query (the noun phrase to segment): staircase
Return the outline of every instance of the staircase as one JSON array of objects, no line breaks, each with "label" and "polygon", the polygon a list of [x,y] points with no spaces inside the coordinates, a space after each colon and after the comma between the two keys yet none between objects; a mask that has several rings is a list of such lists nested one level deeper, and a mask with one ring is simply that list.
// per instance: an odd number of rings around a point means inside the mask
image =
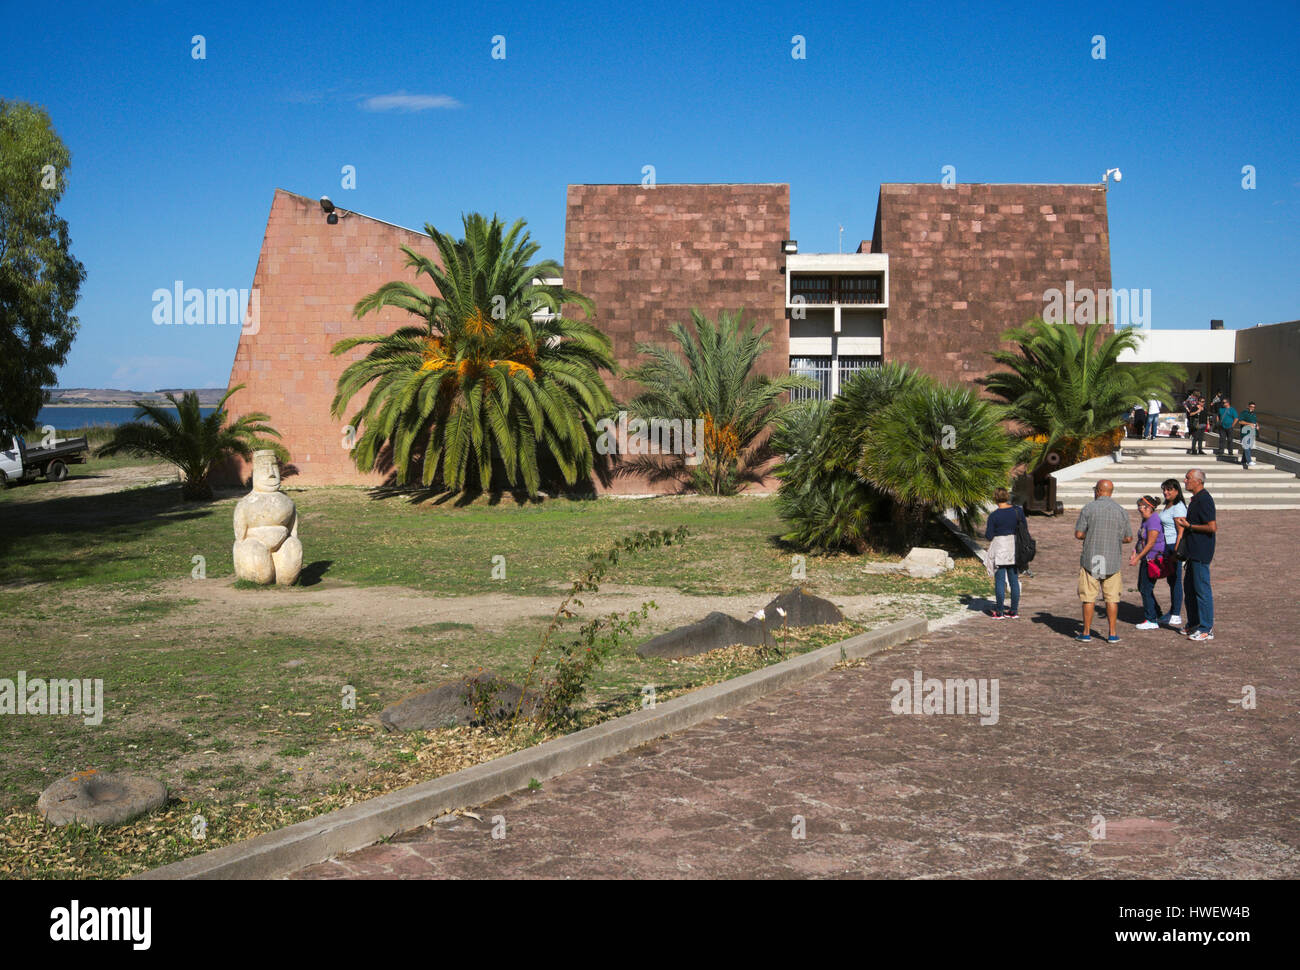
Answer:
[{"label": "staircase", "polygon": [[1255,451],[1255,464],[1248,470],[1240,466],[1240,448],[1236,448],[1232,462],[1212,454],[1217,435],[1206,435],[1205,456],[1188,455],[1190,441],[1180,438],[1159,438],[1153,441],[1132,438],[1124,440],[1121,462],[1098,469],[1072,481],[1058,482],[1057,498],[1067,510],[1080,508],[1093,498],[1093,487],[1098,479],[1109,478],[1115,485],[1113,498],[1126,508],[1134,508],[1142,494],[1149,494],[1163,504],[1160,483],[1174,477],[1181,485],[1188,468],[1199,467],[1205,472],[1206,486],[1219,510],[1281,510],[1300,509],[1300,477],[1260,460],[1260,450]]}]

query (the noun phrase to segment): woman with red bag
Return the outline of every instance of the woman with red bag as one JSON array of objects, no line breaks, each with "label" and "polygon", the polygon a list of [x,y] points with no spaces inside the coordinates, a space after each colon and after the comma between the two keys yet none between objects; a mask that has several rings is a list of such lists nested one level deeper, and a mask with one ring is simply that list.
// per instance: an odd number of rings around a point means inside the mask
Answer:
[{"label": "woman with red bag", "polygon": [[1139,565],[1138,588],[1142,598],[1145,620],[1135,627],[1139,630],[1153,630],[1159,628],[1158,620],[1161,614],[1154,593],[1155,583],[1163,574],[1166,549],[1163,526],[1158,513],[1158,502],[1150,496],[1143,496],[1137,504],[1142,524],[1139,529],[1137,546],[1130,558],[1130,565]]}]

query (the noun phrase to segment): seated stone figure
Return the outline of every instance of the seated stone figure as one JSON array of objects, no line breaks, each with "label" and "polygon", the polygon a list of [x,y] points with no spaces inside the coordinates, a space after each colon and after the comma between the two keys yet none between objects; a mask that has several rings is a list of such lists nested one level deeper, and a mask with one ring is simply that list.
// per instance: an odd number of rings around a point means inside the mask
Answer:
[{"label": "seated stone figure", "polygon": [[236,577],[262,585],[293,585],[301,571],[303,556],[302,546],[298,538],[298,527],[295,503],[280,490],[280,471],[275,452],[264,449],[253,454],[253,490],[236,504],[234,515],[235,540],[233,551]]}]

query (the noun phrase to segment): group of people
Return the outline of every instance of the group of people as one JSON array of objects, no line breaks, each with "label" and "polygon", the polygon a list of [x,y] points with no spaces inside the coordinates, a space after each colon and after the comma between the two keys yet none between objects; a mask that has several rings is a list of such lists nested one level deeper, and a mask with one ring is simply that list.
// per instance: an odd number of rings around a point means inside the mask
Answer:
[{"label": "group of people", "polygon": [[[1108,628],[1107,643],[1118,643],[1118,606],[1123,591],[1123,564],[1138,567],[1138,587],[1145,617],[1136,630],[1155,630],[1165,625],[1196,642],[1214,640],[1214,609],[1210,573],[1217,531],[1215,502],[1205,487],[1205,473],[1196,467],[1187,472],[1182,483],[1171,477],[1160,484],[1163,501],[1146,494],[1137,501],[1140,522],[1135,548],[1126,558],[1123,547],[1134,541],[1128,513],[1113,497],[1114,484],[1106,478],[1095,483],[1093,500],[1083,507],[1075,526],[1075,538],[1083,542],[1077,592],[1082,605],[1082,629],[1075,640],[1090,643],[1097,596],[1104,600]],[[994,496],[997,507],[987,518],[985,537],[990,541],[985,560],[994,577],[995,606],[987,613],[994,619],[1019,619],[1020,573],[1024,566],[1023,540],[1017,543],[1017,533],[1028,536],[1024,509],[1011,504],[1008,489],[998,488]],[[1161,614],[1156,588],[1162,578],[1168,585],[1169,611]],[[1184,485],[1191,498],[1185,499]],[[1186,623],[1181,614],[1186,607]]]},{"label": "group of people", "polygon": [[1247,469],[1253,466],[1253,452],[1259,429],[1259,421],[1254,400],[1249,402],[1245,411],[1239,411],[1232,406],[1230,398],[1219,390],[1207,404],[1199,391],[1193,389],[1185,399],[1184,408],[1187,414],[1192,447],[1189,454],[1204,455],[1204,436],[1207,429],[1212,428],[1218,432],[1220,446],[1214,450],[1215,455],[1233,456],[1234,434],[1239,436],[1242,450],[1241,465]]}]

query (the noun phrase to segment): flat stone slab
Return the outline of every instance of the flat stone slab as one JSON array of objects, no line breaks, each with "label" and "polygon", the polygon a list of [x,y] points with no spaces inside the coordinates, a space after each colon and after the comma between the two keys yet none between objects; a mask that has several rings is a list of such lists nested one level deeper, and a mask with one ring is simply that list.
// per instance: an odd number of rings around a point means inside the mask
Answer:
[{"label": "flat stone slab", "polygon": [[[476,716],[468,697],[471,678],[462,677],[439,685],[430,690],[420,693],[388,706],[381,712],[380,719],[386,730],[399,732],[423,730],[436,730],[450,727],[476,725],[485,720]],[[488,719],[498,719],[512,716],[522,693],[521,686],[501,679],[489,672],[474,678],[486,685],[496,685],[498,689]],[[531,716],[535,710],[538,697],[530,691],[520,712],[525,716]]]},{"label": "flat stone slab", "polygon": [[42,794],[37,802],[38,811],[52,824],[58,826],[73,824],[112,826],[120,824],[164,805],[167,799],[167,788],[157,780],[134,774],[107,773],[92,769],[67,775],[53,783]]},{"label": "flat stone slab", "polygon": [[901,573],[913,578],[935,578],[954,568],[955,562],[944,549],[915,547],[899,563],[866,563],[861,568],[862,572],[869,574],[894,574]]},{"label": "flat stone slab", "polygon": [[678,659],[737,644],[756,646],[763,644],[763,630],[758,621],[742,622],[725,613],[714,611],[701,620],[669,631],[643,643],[637,648],[637,655],[643,658],[654,657],[666,659]]}]

